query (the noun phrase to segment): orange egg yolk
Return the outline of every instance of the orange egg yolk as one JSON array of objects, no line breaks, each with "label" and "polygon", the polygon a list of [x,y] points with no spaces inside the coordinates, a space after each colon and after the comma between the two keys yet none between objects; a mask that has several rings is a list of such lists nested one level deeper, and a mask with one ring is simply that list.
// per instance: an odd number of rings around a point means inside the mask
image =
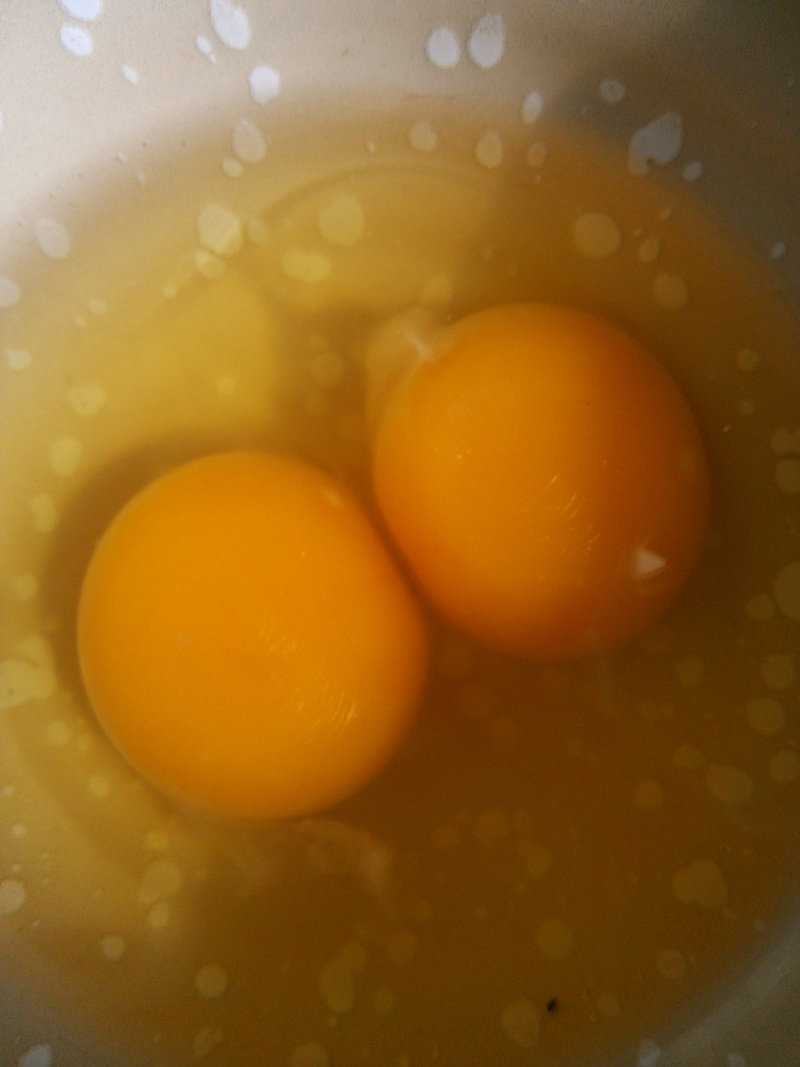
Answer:
[{"label": "orange egg yolk", "polygon": [[389,530],[428,597],[463,630],[498,648],[538,658],[572,658],[624,643],[651,624],[672,603],[698,559],[708,515],[709,484],[703,444],[690,408],[671,376],[649,351],[620,329],[592,315],[547,304],[517,304],[473,313],[428,339],[398,331],[395,344],[411,353],[406,373],[396,376],[377,413],[373,443],[373,479],[376,498]]},{"label": "orange egg yolk", "polygon": [[78,619],[79,658],[87,692],[100,723],[125,757],[160,789],[183,802],[231,815],[278,818],[313,812],[345,799],[369,781],[391,758],[417,710],[426,671],[426,635],[417,607],[372,525],[350,493],[329,476],[294,458],[238,452],[205,457],[173,470],[139,493],[116,517],[97,546],[83,583]]}]

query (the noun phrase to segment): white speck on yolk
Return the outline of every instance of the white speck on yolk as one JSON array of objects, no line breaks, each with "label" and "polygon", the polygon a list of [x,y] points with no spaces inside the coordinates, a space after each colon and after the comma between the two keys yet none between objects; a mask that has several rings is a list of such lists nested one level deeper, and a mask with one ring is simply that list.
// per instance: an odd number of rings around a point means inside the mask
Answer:
[{"label": "white speck on yolk", "polygon": [[92,36],[88,31],[80,27],[65,24],[60,28],[59,37],[63,48],[72,55],[79,57],[85,57],[92,54],[94,46]]},{"label": "white speck on yolk", "polygon": [[613,105],[622,101],[626,94],[626,86],[618,79],[609,76],[600,83],[600,95],[602,100],[608,104]]}]

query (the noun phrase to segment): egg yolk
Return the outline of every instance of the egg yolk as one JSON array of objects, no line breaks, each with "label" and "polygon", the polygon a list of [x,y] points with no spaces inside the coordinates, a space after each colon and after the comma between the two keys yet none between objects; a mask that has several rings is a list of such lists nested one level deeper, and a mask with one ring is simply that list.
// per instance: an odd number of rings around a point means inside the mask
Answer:
[{"label": "egg yolk", "polygon": [[[425,338],[416,325],[395,330],[395,364],[383,376],[391,380],[376,416],[373,444],[373,483],[378,504],[390,532],[427,595],[459,627],[495,647],[538,658],[569,659],[619,645],[650,625],[672,602],[698,559],[708,514],[708,474],[702,441],[688,403],[660,362],[632,337],[599,317],[555,305],[517,304],[476,312]],[[380,342],[385,356],[392,331]],[[406,357],[406,373],[397,372]]]},{"label": "egg yolk", "polygon": [[171,471],[143,490],[122,509],[100,540],[85,576],[78,612],[79,657],[87,693],[101,725],[128,761],[159,788],[183,802],[231,815],[278,818],[313,812],[343,800],[368,782],[393,755],[418,706],[426,670],[426,635],[417,606],[372,525],[353,496],[335,480],[300,460],[276,455],[236,452],[202,458]]}]

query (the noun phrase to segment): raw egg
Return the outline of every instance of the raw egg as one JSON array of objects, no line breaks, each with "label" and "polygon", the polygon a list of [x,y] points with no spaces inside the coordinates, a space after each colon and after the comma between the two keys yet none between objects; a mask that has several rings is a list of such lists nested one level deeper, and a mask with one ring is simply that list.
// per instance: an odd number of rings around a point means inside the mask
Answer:
[{"label": "raw egg", "polygon": [[84,580],[78,612],[79,659],[88,696],[99,721],[122,754],[156,786],[182,802],[230,815],[277,818],[314,812],[345,799],[371,780],[393,755],[418,707],[426,673],[427,637],[416,603],[360,504],[342,484],[297,458],[233,451],[195,460],[167,473],[140,492],[117,515],[97,545]]},{"label": "raw egg", "polygon": [[373,363],[384,379],[375,419],[372,466],[375,495],[388,528],[423,589],[441,612],[465,631],[497,648],[538,658],[568,659],[625,643],[656,620],[674,600],[698,560],[709,513],[709,480],[703,443],[688,402],[659,360],[626,332],[591,314],[550,304],[515,304],[476,312],[438,331],[414,316],[383,333]]}]

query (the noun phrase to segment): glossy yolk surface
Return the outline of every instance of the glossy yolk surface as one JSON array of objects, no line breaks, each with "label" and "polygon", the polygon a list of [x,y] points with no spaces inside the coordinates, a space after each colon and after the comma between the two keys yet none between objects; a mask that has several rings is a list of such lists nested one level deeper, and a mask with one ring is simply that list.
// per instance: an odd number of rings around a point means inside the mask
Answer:
[{"label": "glossy yolk surface", "polygon": [[471,314],[438,334],[430,353],[393,386],[379,411],[373,445],[373,485],[385,522],[425,591],[444,614],[470,634],[503,649],[541,658],[571,658],[624,642],[653,622],[672,602],[697,560],[708,515],[708,475],[702,442],[689,407],[673,380],[653,355],[621,330],[595,316],[553,305],[520,303]]},{"label": "glossy yolk surface", "polygon": [[281,817],[316,811],[345,798],[369,781],[393,754],[418,705],[426,667],[426,638],[417,608],[377,535],[355,499],[332,478],[296,459],[262,454],[226,453],[194,461],[170,472],[139,493],[117,516],[98,545],[84,581],[79,609],[78,638],[81,667],[90,701],[103,727],[130,763],[162,790],[183,801],[235,816]]}]

